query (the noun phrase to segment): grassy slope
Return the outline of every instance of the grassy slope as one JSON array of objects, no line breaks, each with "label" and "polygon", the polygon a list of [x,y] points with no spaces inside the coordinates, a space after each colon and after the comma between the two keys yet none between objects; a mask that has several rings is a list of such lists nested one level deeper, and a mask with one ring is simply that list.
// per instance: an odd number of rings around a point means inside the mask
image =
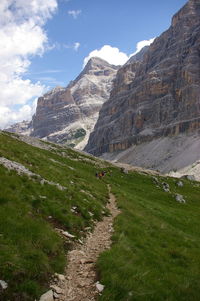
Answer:
[{"label": "grassy slope", "polygon": [[[106,288],[100,300],[102,301],[109,300],[176,300],[199,300],[200,292],[200,287],[199,283],[200,275],[200,258],[199,254],[200,244],[200,185],[192,183],[188,181],[184,181],[184,187],[177,187],[177,179],[165,178],[164,181],[169,183],[172,194],[167,193],[163,191],[162,186],[156,187],[151,176],[134,173],[127,175],[120,175],[114,171],[112,182],[112,186],[122,212],[117,218],[115,224],[115,233],[113,237],[114,244],[112,249],[102,254],[99,260],[98,265],[102,281]],[[187,201],[187,204],[181,204],[176,201],[173,195],[175,193],[179,193],[183,195]],[[158,178],[161,184],[164,178]]]},{"label": "grassy slope", "polygon": [[[151,176],[135,173],[123,174],[116,168],[112,168],[112,176],[107,175],[103,181],[97,180],[94,175],[100,168],[97,162],[73,151],[58,147],[53,151],[42,150],[18,141],[5,134],[0,134],[0,156],[19,162],[34,172],[49,180],[53,181],[67,187],[66,191],[60,191],[56,187],[47,184],[41,185],[37,179],[33,180],[25,176],[19,176],[13,171],[9,171],[0,165],[0,181],[1,185],[0,200],[0,278],[8,282],[9,287],[3,297],[2,301],[33,300],[46,290],[49,277],[55,272],[63,272],[65,258],[64,253],[69,247],[55,231],[55,227],[65,229],[79,237],[83,234],[84,228],[92,224],[92,218],[88,211],[94,214],[94,219],[100,219],[108,196],[106,187],[106,183],[110,183],[122,212],[115,221],[115,230],[112,249],[103,253],[98,261],[98,268],[102,282],[106,287],[99,300],[199,300],[200,290],[200,258],[199,254],[200,240],[200,221],[199,217],[200,209],[200,187],[185,180],[182,188],[176,185],[177,180],[169,178],[163,181],[170,183],[170,190],[174,193],[180,193],[187,199],[187,204],[178,204],[172,195],[163,191],[161,187],[156,187]],[[77,207],[77,215],[70,210],[73,206]],[[108,165],[106,170],[111,170]],[[164,180],[159,178],[160,183]],[[48,216],[54,217],[49,220]]]},{"label": "grassy slope", "polygon": [[[39,179],[31,179],[24,175],[20,176],[14,171],[9,171],[0,164],[0,278],[8,282],[9,288],[4,291],[3,300],[33,300],[48,288],[49,276],[55,272],[62,272],[65,264],[65,258],[64,253],[69,247],[53,228],[57,227],[66,230],[78,237],[82,236],[84,228],[93,224],[93,219],[100,219],[108,196],[106,186],[103,182],[96,180],[95,175],[96,170],[95,161],[87,162],[84,155],[58,147],[53,151],[39,149],[14,139],[7,134],[0,133],[0,155],[9,159],[20,163],[33,172],[40,175],[47,180],[53,181],[59,183],[68,189],[61,192],[57,187],[47,184],[41,185]],[[75,214],[70,209],[74,206],[77,207]],[[92,218],[88,211],[94,214]]]}]

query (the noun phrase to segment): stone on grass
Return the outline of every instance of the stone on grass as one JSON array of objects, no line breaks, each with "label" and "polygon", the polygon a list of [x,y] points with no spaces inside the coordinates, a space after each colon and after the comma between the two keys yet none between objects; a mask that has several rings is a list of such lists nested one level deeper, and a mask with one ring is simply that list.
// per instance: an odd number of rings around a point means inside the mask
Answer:
[{"label": "stone on grass", "polygon": [[170,188],[168,183],[164,182],[162,183],[163,189],[165,192],[170,192]]},{"label": "stone on grass", "polygon": [[180,203],[186,203],[186,202],[182,195],[178,194],[176,194],[175,197],[176,201],[178,201]]},{"label": "stone on grass", "polygon": [[177,184],[178,187],[183,187],[184,185],[182,181],[179,181]]},{"label": "stone on grass", "polygon": [[8,287],[8,285],[4,280],[0,280],[0,288],[4,290]]},{"label": "stone on grass", "polygon": [[99,283],[99,281],[96,282],[96,287],[99,293],[101,293],[103,291],[105,286]]}]

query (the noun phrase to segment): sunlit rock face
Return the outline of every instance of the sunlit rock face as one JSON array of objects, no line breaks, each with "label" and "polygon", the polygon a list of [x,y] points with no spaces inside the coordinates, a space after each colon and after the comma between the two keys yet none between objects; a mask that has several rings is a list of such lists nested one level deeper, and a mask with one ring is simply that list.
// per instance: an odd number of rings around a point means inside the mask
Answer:
[{"label": "sunlit rock face", "polygon": [[73,146],[76,146],[82,149],[85,145],[97,119],[99,111],[103,103],[108,100],[113,80],[119,67],[110,64],[99,58],[91,58],[80,75],[65,88],[56,88],[38,99],[38,103],[36,113],[33,119],[33,131],[31,135],[41,138],[45,138],[50,141],[61,143],[66,143]]},{"label": "sunlit rock face", "polygon": [[[105,101],[108,100],[114,79],[119,68],[118,66],[111,65],[98,57],[90,59],[80,75],[65,88],[58,86],[38,99],[36,112],[31,121],[31,130],[28,134],[32,136],[59,143],[64,143],[82,149],[87,142],[89,135],[93,128],[97,120],[100,108]],[[15,131],[19,128],[18,124],[7,130]]]},{"label": "sunlit rock face", "polygon": [[[103,106],[100,112],[98,121],[91,135],[85,150],[95,155],[101,155],[104,153],[116,153],[127,150],[131,147],[135,146],[165,137],[174,137],[180,135],[185,135],[198,134],[200,127],[200,0],[191,0],[173,17],[171,27],[154,41],[138,60],[132,59],[118,71],[114,86],[109,100]],[[131,154],[129,154],[129,162],[134,164],[134,156],[131,160]],[[143,165],[142,158],[136,165]],[[133,156],[137,154],[136,150]]]}]

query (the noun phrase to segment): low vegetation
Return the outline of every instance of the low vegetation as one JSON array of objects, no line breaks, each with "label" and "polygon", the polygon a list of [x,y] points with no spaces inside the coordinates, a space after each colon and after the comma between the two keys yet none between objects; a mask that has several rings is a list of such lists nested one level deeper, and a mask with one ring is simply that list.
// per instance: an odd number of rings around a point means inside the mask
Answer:
[{"label": "low vegetation", "polygon": [[[0,164],[0,278],[8,283],[8,288],[0,292],[0,300],[5,301],[38,300],[39,296],[48,289],[49,280],[55,272],[62,273],[66,263],[65,255],[71,247],[70,241],[65,238],[59,233],[58,229],[62,229],[74,235],[76,241],[86,234],[85,228],[94,226],[94,220],[101,220],[102,216],[108,213],[105,207],[108,197],[107,184],[110,184],[112,191],[116,197],[121,213],[115,220],[112,248],[101,255],[97,264],[97,268],[100,282],[106,286],[99,300],[119,301],[134,300],[199,300],[200,290],[199,282],[200,274],[200,258],[199,254],[200,242],[199,230],[200,226],[200,185],[196,182],[191,182],[186,179],[182,180],[183,188],[177,185],[178,179],[160,177],[142,173],[130,172],[126,174],[122,173],[119,168],[111,166],[107,163],[73,150],[49,143],[44,143],[45,149],[32,146],[19,140],[17,135],[1,132],[0,137],[0,156],[19,163],[36,175],[31,177],[25,174],[18,174],[16,170],[9,170]],[[94,173],[104,170],[108,173],[102,180],[96,178]],[[176,193],[182,195],[187,203],[178,203],[175,198]],[[170,192],[164,192],[162,182],[169,184]]]},{"label": "low vegetation", "polygon": [[[17,171],[9,170],[0,164],[0,181],[1,185],[0,200],[0,279],[7,282],[8,286],[0,300],[6,301],[33,300],[43,293],[48,287],[50,276],[56,272],[63,272],[65,265],[65,254],[70,247],[66,240],[55,229],[62,229],[74,235],[77,239],[85,234],[84,227],[93,226],[94,220],[99,220],[106,211],[104,207],[106,203],[108,194],[105,184],[101,181],[96,181],[95,174],[98,162],[79,153],[57,146],[50,150],[40,149],[19,141],[8,134],[0,133],[0,156],[24,165],[28,169],[42,178],[28,177],[25,173],[19,176]],[[47,183],[42,184],[41,178],[62,185],[63,190]],[[50,148],[52,144],[46,143]]]},{"label": "low vegetation", "polygon": [[[115,233],[113,236],[113,247],[108,251],[102,254],[98,262],[98,267],[102,283],[106,286],[100,300],[166,300],[199,300],[200,290],[199,282],[200,274],[200,258],[199,254],[200,242],[200,235],[199,231],[200,227],[200,185],[195,182],[191,182],[186,180],[182,180],[183,187],[177,187],[178,179],[157,177],[157,181],[151,176],[132,172],[127,175],[120,175],[113,169],[112,187],[117,199],[122,212],[117,218],[115,224]],[[187,203],[180,203],[175,200],[175,194],[182,194]],[[164,192],[162,182],[168,183],[170,188],[170,192]]]}]

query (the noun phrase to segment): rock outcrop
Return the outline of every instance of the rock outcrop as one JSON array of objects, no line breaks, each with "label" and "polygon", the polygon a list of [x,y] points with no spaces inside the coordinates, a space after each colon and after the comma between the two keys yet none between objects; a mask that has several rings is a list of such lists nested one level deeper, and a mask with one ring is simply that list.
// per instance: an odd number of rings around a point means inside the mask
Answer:
[{"label": "rock outcrop", "polygon": [[[58,86],[38,99],[36,112],[29,126],[32,129],[28,133],[26,129],[26,134],[39,138],[45,139],[49,141],[60,143],[64,143],[68,145],[75,146],[81,149],[84,147],[87,142],[89,135],[93,128],[98,118],[99,111],[102,105],[109,97],[113,81],[119,68],[120,67],[112,65],[101,59],[96,57],[90,59],[80,75],[65,88]],[[6,130],[13,132],[14,131],[19,133],[19,127],[20,129],[20,133],[24,133],[19,124],[17,124]]]},{"label": "rock outcrop", "polygon": [[[85,149],[89,152],[95,155],[101,155],[108,152],[108,156],[115,158],[118,153],[130,149],[128,163],[135,164],[137,161],[137,165],[154,168],[154,163],[148,164],[143,164],[144,157],[138,161],[134,159],[137,154],[137,147],[146,144],[143,149],[144,151],[147,144],[151,143],[157,139],[161,139],[196,134],[199,138],[200,124],[200,0],[191,0],[173,17],[171,27],[153,42],[143,55],[139,61],[131,60],[118,71],[114,86],[110,98],[103,106],[100,112],[98,121],[90,137],[88,144]],[[122,162],[126,162],[126,155],[125,151]],[[149,148],[149,158],[151,159],[152,152]],[[166,152],[160,160],[162,161],[166,156]],[[131,156],[134,148],[135,153]],[[157,167],[159,170],[159,163]]]},{"label": "rock outcrop", "polygon": [[20,134],[25,135],[30,135],[33,129],[32,126],[32,121],[24,121],[11,125],[8,129],[7,127],[6,131]]}]

